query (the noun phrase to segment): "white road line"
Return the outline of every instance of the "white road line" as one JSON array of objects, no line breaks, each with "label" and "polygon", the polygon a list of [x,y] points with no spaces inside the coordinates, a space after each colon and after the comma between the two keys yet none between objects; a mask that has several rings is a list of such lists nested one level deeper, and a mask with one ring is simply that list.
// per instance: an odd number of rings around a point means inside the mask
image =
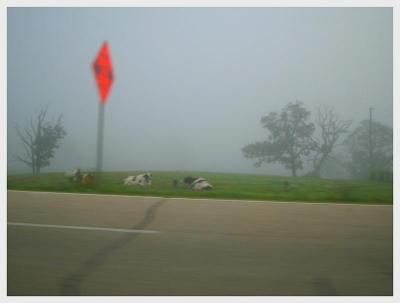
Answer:
[{"label": "white road line", "polygon": [[256,200],[222,199],[214,198],[216,199],[208,198],[203,198],[169,197],[151,196],[129,195],[123,194],[119,195],[105,194],[80,193],[64,192],[52,192],[40,191],[18,190],[6,190],[12,192],[30,193],[37,194],[45,194],[68,195],[96,196],[105,197],[110,197],[133,198],[158,199],[179,200],[202,201],[225,202],[251,203],[267,203],[286,204],[290,204],[297,205],[295,204],[316,205],[335,205],[346,206],[350,205],[355,206],[380,206],[393,207],[393,204],[372,204],[350,203],[320,202],[312,202],[290,201],[274,201]]},{"label": "white road line", "polygon": [[29,223],[15,222],[7,222],[8,225],[15,226],[35,227],[44,228],[50,228],[67,229],[86,230],[105,231],[112,232],[131,233],[135,233],[152,234],[159,233],[159,231],[150,230],[146,230],[124,229],[113,228],[97,227],[75,226],[64,225],[60,225],[38,224]]}]

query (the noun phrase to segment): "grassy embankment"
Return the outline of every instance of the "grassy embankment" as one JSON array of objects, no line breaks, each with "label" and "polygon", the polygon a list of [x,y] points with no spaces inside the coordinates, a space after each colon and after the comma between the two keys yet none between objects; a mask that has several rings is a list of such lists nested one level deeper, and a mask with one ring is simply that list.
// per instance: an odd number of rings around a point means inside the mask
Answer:
[{"label": "grassy embankment", "polygon": [[[392,204],[393,196],[392,183],[386,183],[352,180],[332,180],[301,177],[295,178],[275,176],[196,172],[152,172],[153,178],[153,183],[151,187],[132,186],[128,187],[123,186],[122,179],[129,175],[137,174],[139,172],[105,172],[102,177],[102,181],[97,184],[87,186],[73,183],[66,178],[63,173],[46,173],[36,177],[29,175],[14,175],[8,176],[8,189],[22,190],[92,193],[173,197],[211,198],[226,199],[293,201],[358,203],[369,204]],[[175,188],[172,183],[174,179],[182,180],[186,175],[199,176],[207,179],[214,187],[212,191],[197,192],[190,189],[181,183]],[[289,191],[284,191],[284,181],[289,181]]]}]

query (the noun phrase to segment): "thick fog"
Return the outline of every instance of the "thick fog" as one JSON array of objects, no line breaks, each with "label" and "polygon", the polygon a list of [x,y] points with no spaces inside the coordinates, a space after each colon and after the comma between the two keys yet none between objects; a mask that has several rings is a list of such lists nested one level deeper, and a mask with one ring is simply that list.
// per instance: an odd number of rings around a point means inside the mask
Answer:
[{"label": "thick fog", "polygon": [[30,171],[29,167],[16,161],[12,155],[23,152],[22,144],[16,133],[15,126],[24,127],[32,116],[45,106],[49,106],[48,117],[56,119],[60,113],[67,134],[51,163],[44,171],[60,171],[77,167],[94,170],[96,163],[96,146],[99,96],[90,65],[104,40],[109,42],[115,78],[105,109],[104,155],[103,170],[189,170],[275,174],[289,174],[280,165],[270,164],[255,169],[253,161],[244,158],[240,149],[245,145],[266,139],[267,131],[261,127],[260,118],[272,111],[279,111],[289,102],[302,101],[314,119],[317,107],[323,103],[332,106],[342,119],[353,119],[352,130],[361,120],[369,118],[369,108],[374,107],[373,120],[392,126],[392,10],[387,8],[35,8],[7,8],[7,105],[8,173]]}]

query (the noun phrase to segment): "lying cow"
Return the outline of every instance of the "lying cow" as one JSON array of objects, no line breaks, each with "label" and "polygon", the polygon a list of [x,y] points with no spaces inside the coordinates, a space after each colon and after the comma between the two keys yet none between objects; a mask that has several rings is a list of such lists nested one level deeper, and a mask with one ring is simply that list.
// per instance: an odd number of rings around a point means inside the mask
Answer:
[{"label": "lying cow", "polygon": [[140,174],[136,176],[129,176],[123,180],[123,182],[125,186],[134,185],[139,185],[144,186],[151,185],[152,181],[152,177],[151,173],[143,173],[145,174]]},{"label": "lying cow", "polygon": [[183,182],[189,185],[192,189],[197,190],[208,190],[213,189],[213,187],[208,181],[203,178],[201,178],[188,176],[184,178]]}]

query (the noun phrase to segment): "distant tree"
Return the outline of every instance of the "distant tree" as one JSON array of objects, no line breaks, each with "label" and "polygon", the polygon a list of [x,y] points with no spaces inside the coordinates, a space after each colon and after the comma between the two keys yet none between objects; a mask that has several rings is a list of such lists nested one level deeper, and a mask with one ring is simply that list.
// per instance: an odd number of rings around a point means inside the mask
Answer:
[{"label": "distant tree", "polygon": [[56,122],[52,122],[46,121],[47,107],[46,107],[40,111],[35,120],[31,118],[30,121],[29,126],[25,127],[23,132],[19,129],[18,124],[16,127],[17,133],[22,142],[25,149],[25,154],[22,156],[16,154],[16,159],[31,167],[32,174],[37,175],[40,173],[40,169],[49,165],[50,163],[50,159],[54,157],[55,150],[59,147],[60,140],[67,134],[61,124],[61,120],[62,116],[60,115]]},{"label": "distant tree", "polygon": [[247,145],[241,149],[246,158],[254,159],[258,159],[254,166],[259,166],[264,162],[277,162],[282,164],[285,168],[291,170],[292,176],[296,176],[298,170],[303,168],[303,157],[309,155],[313,146],[312,136],[314,131],[314,124],[308,121],[310,114],[303,106],[303,102],[297,102],[293,103],[289,103],[280,113],[272,112],[261,118],[261,123],[269,132],[268,140]]},{"label": "distant tree", "polygon": [[327,161],[334,148],[337,144],[339,139],[342,134],[346,133],[351,124],[351,120],[340,120],[337,114],[329,107],[325,106],[318,109],[317,118],[316,124],[319,131],[319,137],[314,137],[314,153],[312,159],[313,167],[311,175],[319,177],[320,175],[322,165]]},{"label": "distant tree", "polygon": [[348,179],[350,176],[347,163],[346,161],[348,157],[347,154],[342,151],[336,151],[332,152],[324,162],[322,166],[321,165],[320,175],[326,178],[335,179]]},{"label": "distant tree", "polygon": [[[353,177],[362,178],[370,178],[370,173],[381,172],[392,172],[393,168],[393,129],[378,122],[371,121],[371,131],[370,128],[370,120],[363,120],[360,124],[346,139],[345,142],[350,154],[351,160],[348,165],[349,166],[349,170]],[[371,147],[370,144],[370,130],[371,132]],[[371,160],[370,157],[370,147],[371,149]]]}]

